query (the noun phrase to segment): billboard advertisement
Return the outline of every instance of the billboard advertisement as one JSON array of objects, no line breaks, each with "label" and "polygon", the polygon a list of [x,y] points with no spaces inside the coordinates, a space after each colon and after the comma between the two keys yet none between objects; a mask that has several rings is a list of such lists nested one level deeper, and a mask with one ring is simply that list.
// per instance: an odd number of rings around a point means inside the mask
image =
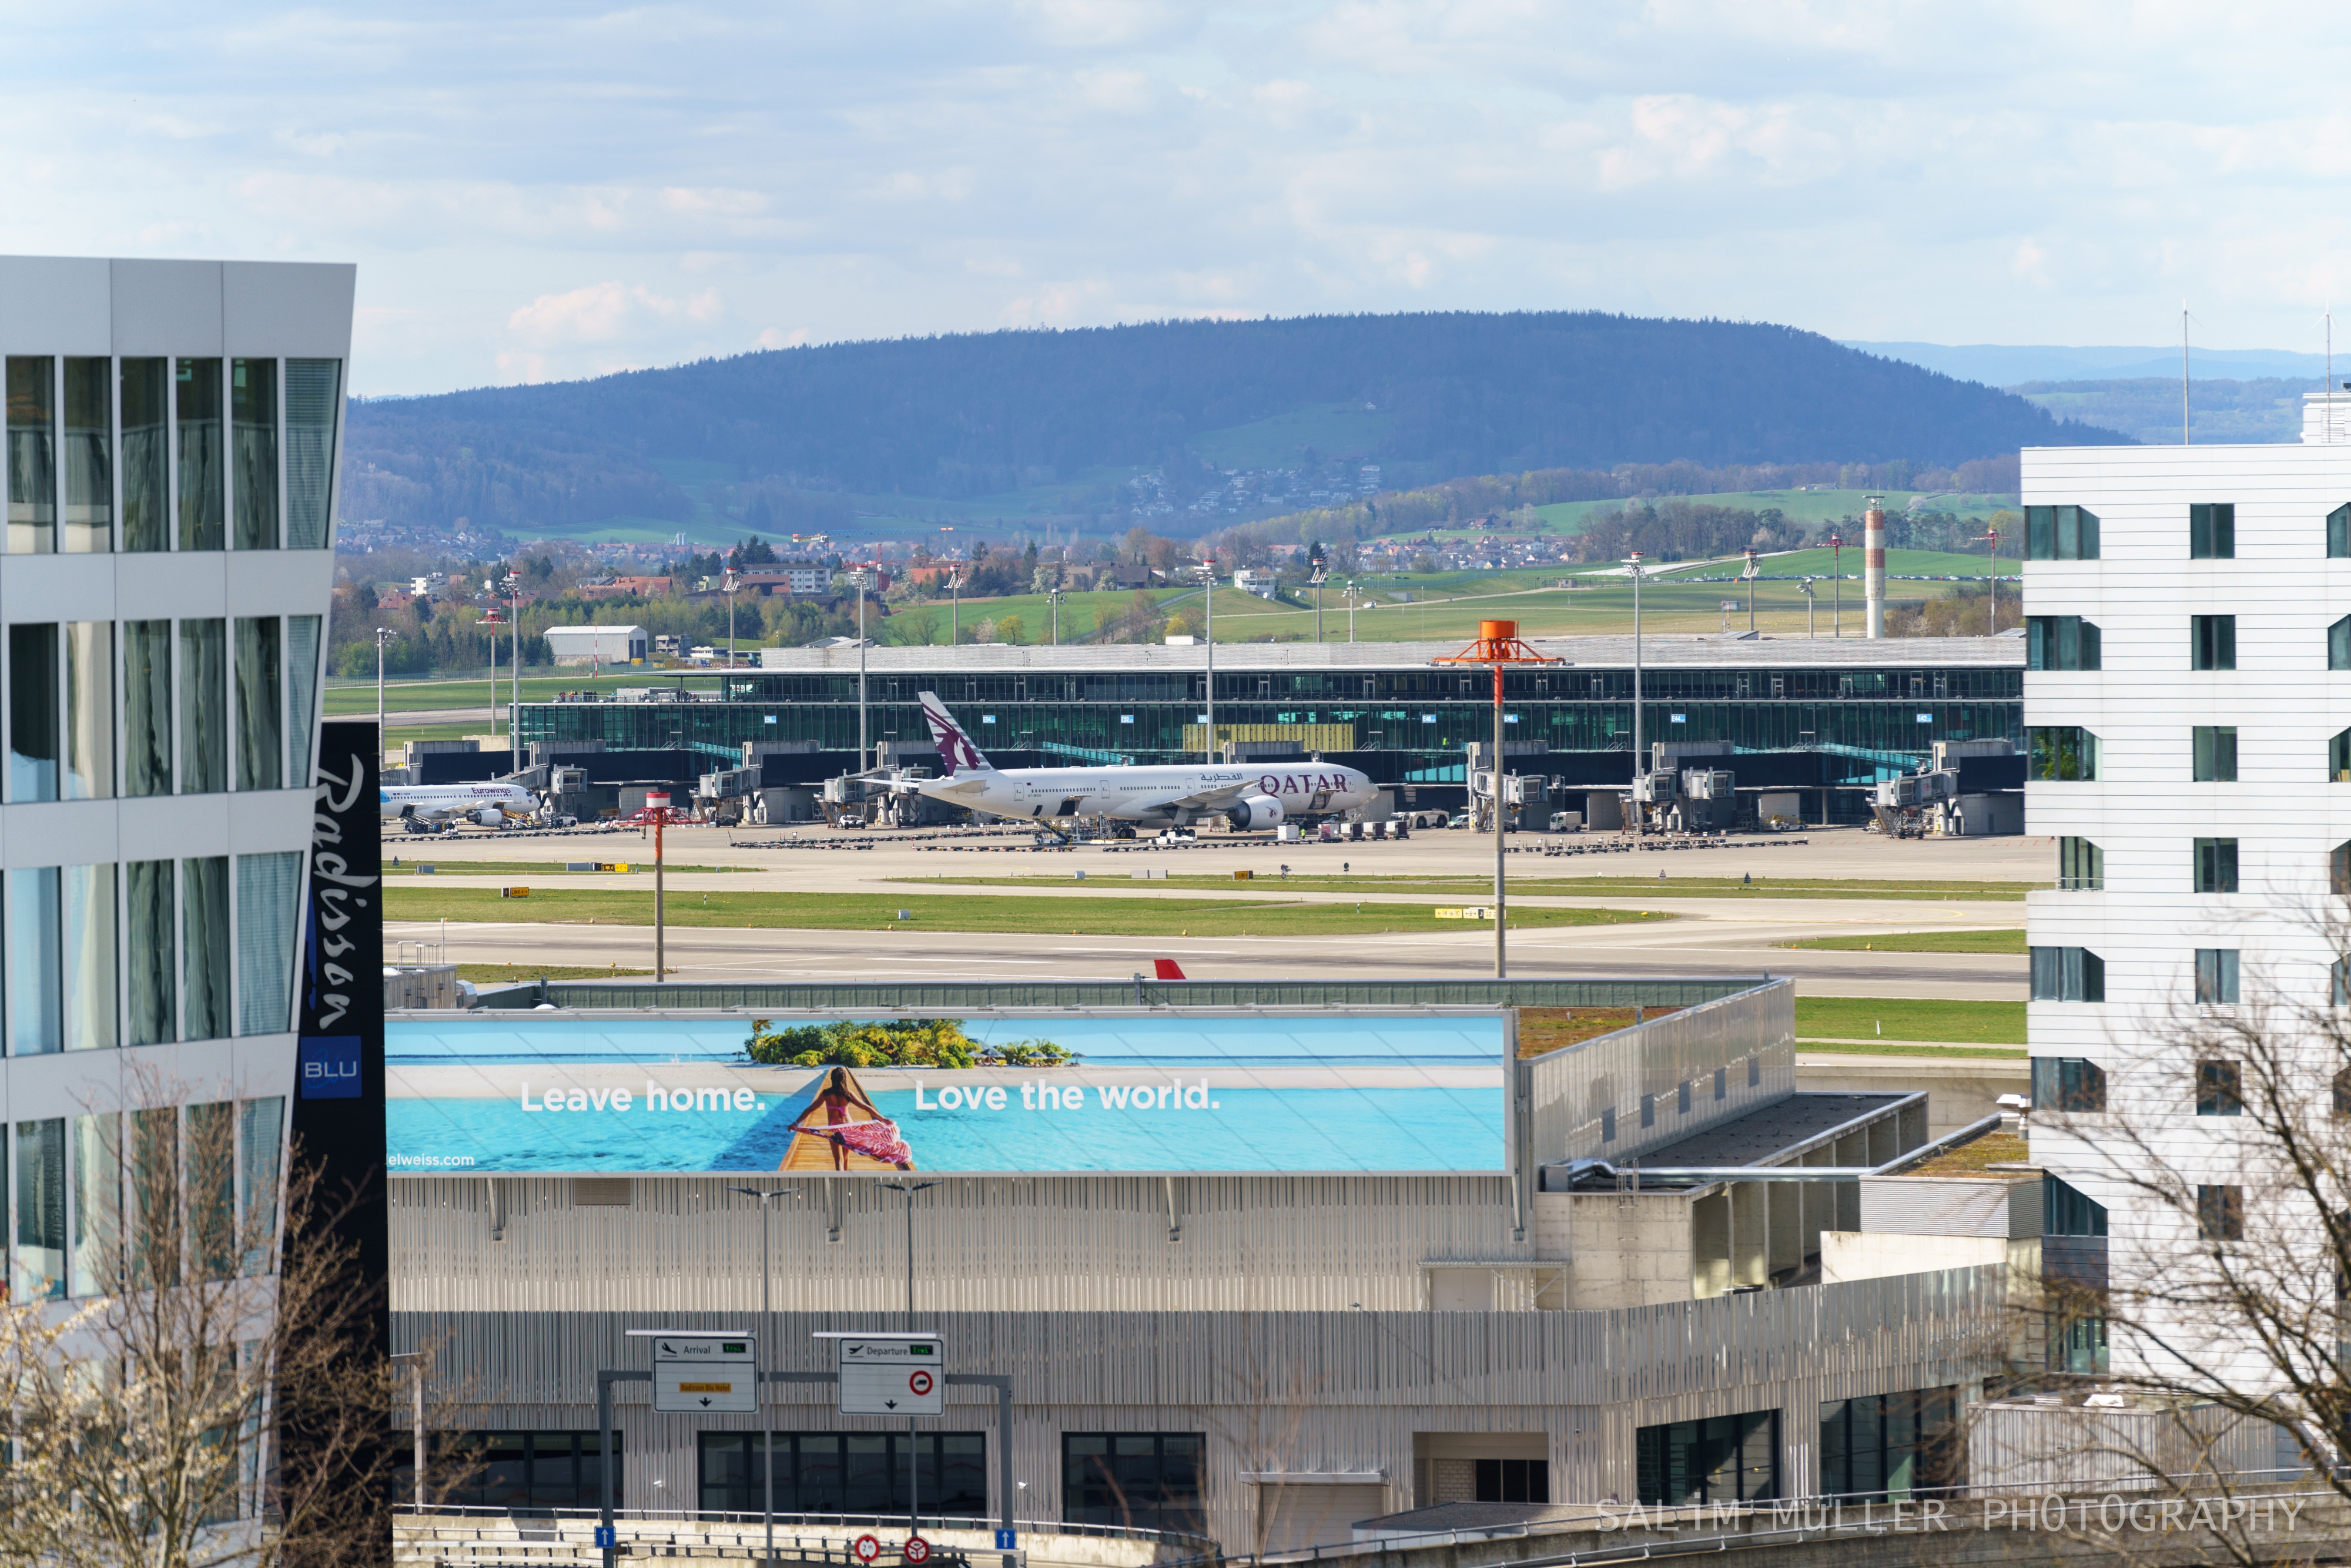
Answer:
[{"label": "billboard advertisement", "polygon": [[393,1021],[387,1043],[389,1166],[395,1173],[501,1172],[1075,1173],[1499,1173],[1507,1167],[1505,1095],[1508,1020],[1502,1013],[1279,1016],[1253,1013],[794,1019],[475,1015]]}]

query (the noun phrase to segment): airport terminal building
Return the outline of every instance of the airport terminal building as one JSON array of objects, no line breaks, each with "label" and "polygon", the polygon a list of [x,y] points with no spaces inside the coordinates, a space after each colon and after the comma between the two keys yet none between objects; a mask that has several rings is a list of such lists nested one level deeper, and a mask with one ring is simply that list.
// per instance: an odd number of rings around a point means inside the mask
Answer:
[{"label": "airport terminal building", "polygon": [[[773,1422],[777,1509],[789,1515],[904,1516],[910,1463],[934,1525],[1116,1526],[1213,1539],[1232,1552],[1347,1542],[1357,1521],[1459,1502],[1516,1505],[1525,1516],[1603,1503],[1681,1506],[1834,1494],[1903,1497],[1962,1479],[1959,1421],[2011,1356],[2010,1209],[2003,1183],[1988,1239],[1907,1249],[1861,1233],[1949,1196],[1901,1172],[1929,1154],[1925,1094],[1797,1092],[1788,981],[1717,980],[727,988],[559,983],[476,1013],[396,1015],[387,1046],[396,1349],[428,1351],[434,1443],[476,1462],[462,1502],[512,1508],[594,1508],[609,1453],[622,1507],[757,1515],[762,1420]],[[935,1333],[947,1374],[1009,1379],[1008,1391],[952,1386],[937,1420],[840,1415],[829,1384],[771,1385],[763,1414],[661,1415],[642,1383],[617,1385],[610,1446],[597,1417],[597,1373],[645,1367],[649,1331],[759,1334],[775,1368],[803,1376],[833,1369],[830,1333]],[[969,1042],[968,1065],[846,1069],[799,1052],[834,1030],[887,1027]]]},{"label": "airport terminal building", "polygon": [[[681,782],[751,755],[775,785],[805,785],[854,768],[862,737],[868,760],[922,762],[933,755],[917,694],[935,690],[998,767],[1181,762],[1209,751],[1208,650],[1202,645],[987,646],[763,649],[761,671],[726,673],[713,690],[671,685],[522,706],[519,732],[538,759],[584,765],[595,779]],[[1649,636],[1641,639],[1641,741],[1729,749],[1740,790],[1802,790],[1809,820],[1864,821],[1869,788],[1928,761],[1938,741],[2001,740],[2020,746],[2024,639],[2001,637],[1910,639]],[[1466,745],[1492,736],[1491,676],[1431,662],[1458,650],[1452,643],[1220,643],[1215,651],[1214,741],[1294,749],[1361,768],[1399,803],[1459,803]],[[1506,751],[1567,788],[1624,786],[1631,779],[1635,736],[1635,640],[1610,636],[1535,639],[1558,665],[1511,670],[1506,677]]]}]

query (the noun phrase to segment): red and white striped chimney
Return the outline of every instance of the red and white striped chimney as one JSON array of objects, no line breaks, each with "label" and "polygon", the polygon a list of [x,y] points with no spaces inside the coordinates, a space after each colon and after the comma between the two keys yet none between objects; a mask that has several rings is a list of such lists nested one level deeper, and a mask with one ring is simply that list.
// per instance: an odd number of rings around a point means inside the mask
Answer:
[{"label": "red and white striped chimney", "polygon": [[1886,520],[1880,497],[1868,497],[1865,517],[1865,578],[1866,606],[1866,637],[1876,639],[1885,636],[1886,547]]}]

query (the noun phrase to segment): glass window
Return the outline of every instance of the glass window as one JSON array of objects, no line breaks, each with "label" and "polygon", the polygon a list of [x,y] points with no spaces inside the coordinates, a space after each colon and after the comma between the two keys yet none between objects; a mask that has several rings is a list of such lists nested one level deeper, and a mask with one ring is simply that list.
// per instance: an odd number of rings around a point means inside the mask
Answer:
[{"label": "glass window", "polygon": [[2087,560],[2099,559],[2099,529],[2097,517],[2086,509],[2073,506],[2036,506],[2026,507],[2026,558],[2034,560]]},{"label": "glass window", "polygon": [[85,1297],[112,1294],[120,1288],[121,1261],[121,1190],[120,1116],[115,1112],[73,1117],[71,1126],[73,1239],[71,1294]]},{"label": "glass window", "polygon": [[2078,726],[2034,727],[2028,729],[2027,779],[2039,781],[2095,781],[2098,778],[2101,747],[2099,737]]},{"label": "glass window", "polygon": [[2351,559],[2351,504],[2335,508],[2326,517],[2326,554],[2329,559]]},{"label": "glass window", "polygon": [[[894,1513],[906,1510],[910,1437],[902,1434],[778,1433],[775,1434],[773,1487],[778,1513]],[[979,1433],[922,1433],[911,1438],[921,1507],[925,1515],[977,1518],[987,1517],[986,1438]],[[763,1504],[759,1433],[705,1432],[700,1438],[700,1508],[707,1513],[758,1514]]]},{"label": "glass window", "polygon": [[2197,1188],[2197,1210],[2199,1239],[2208,1241],[2235,1241],[2243,1239],[2243,1209],[2241,1187],[2231,1185],[2199,1185]]},{"label": "glass window", "polygon": [[166,1042],[178,1039],[174,882],[172,860],[128,862],[127,876],[129,963],[129,1040],[133,1046]]},{"label": "glass window", "polygon": [[59,677],[58,629],[55,623],[21,623],[8,627],[9,676],[9,800],[14,802],[49,801],[59,798]]},{"label": "glass window", "polygon": [[1204,1528],[1200,1474],[1206,1442],[1200,1434],[1064,1433],[1062,1440],[1063,1521],[1197,1533]]},{"label": "glass window", "polygon": [[1640,1502],[1652,1505],[1683,1506],[1775,1498],[1780,1493],[1778,1463],[1780,1411],[1767,1410],[1636,1428],[1636,1479]]},{"label": "glass window", "polygon": [[2098,671],[2102,666],[2102,641],[2099,627],[2077,616],[2035,616],[2027,618],[2028,668],[2032,670],[2064,671]]},{"label": "glass window", "polygon": [[[599,1508],[601,1501],[601,1434],[594,1431],[475,1431],[432,1435],[429,1464],[444,1483],[431,1494],[450,1506],[537,1510]],[[403,1441],[392,1490],[403,1500],[414,1496],[413,1446]],[[612,1472],[614,1506],[625,1506],[622,1490],[622,1467],[616,1462]],[[713,1438],[736,1438],[736,1434],[704,1434],[705,1471],[707,1475]],[[620,1431],[611,1434],[615,1460],[625,1449]],[[779,1494],[778,1511],[785,1511]]]},{"label": "glass window", "polygon": [[64,361],[62,476],[64,526],[59,548],[66,553],[105,553],[112,550],[113,488],[110,361],[105,358],[68,358]]},{"label": "glass window", "polygon": [[131,1111],[130,1197],[134,1218],[132,1279],[141,1286],[175,1284],[180,1277],[181,1241],[181,1168],[177,1107]]},{"label": "glass window", "polygon": [[234,455],[235,548],[241,549],[275,549],[279,547],[277,363],[274,359],[238,359],[231,361],[230,391]]},{"label": "glass window", "polygon": [[16,1301],[63,1298],[68,1286],[66,1122],[62,1117],[16,1123],[16,1208],[11,1296]]},{"label": "glass window", "polygon": [[162,358],[125,359],[120,361],[122,438],[122,548],[127,551],[160,552],[170,548],[168,465],[169,459],[168,361]]},{"label": "glass window", "polygon": [[2235,727],[2192,727],[2193,779],[2197,781],[2235,781],[2237,778],[2237,730]]},{"label": "glass window", "polygon": [[225,547],[225,498],[221,359],[179,359],[175,377],[175,413],[179,445],[178,483],[178,548],[183,550],[218,550]]},{"label": "glass window", "polygon": [[1898,1500],[1955,1486],[1960,1478],[1963,1442],[1958,1418],[1957,1389],[1944,1387],[1884,1394],[1821,1404],[1821,1495],[1875,1500]]},{"label": "glass window", "polygon": [[1549,1503],[1549,1464],[1542,1459],[1489,1459],[1473,1460],[1474,1500],[1484,1502],[1524,1502]]},{"label": "glass window", "polygon": [[2043,1234],[2057,1236],[2103,1238],[2108,1236],[2108,1215],[2106,1207],[2057,1177],[2044,1175],[2043,1179]]},{"label": "glass window", "polygon": [[63,1029],[67,1050],[110,1049],[119,1044],[117,949],[117,867],[111,863],[68,866],[61,870],[64,989]]},{"label": "glass window", "polygon": [[114,696],[112,622],[85,622],[65,624],[67,744],[64,794],[68,800],[108,799],[114,795]]},{"label": "glass window", "polygon": [[2233,542],[2234,504],[2192,504],[2189,508],[2190,559],[2233,559]]},{"label": "glass window", "polygon": [[2094,1113],[2106,1110],[2106,1077],[2100,1066],[2085,1059],[2036,1057],[2031,1060],[2031,1103],[2035,1109],[2068,1113]]},{"label": "glass window", "polygon": [[13,869],[6,872],[6,1004],[10,1056],[20,1056],[57,1052],[62,1046],[61,970],[57,867]]},{"label": "glass window", "polygon": [[2351,841],[2337,845],[2329,854],[2329,880],[2331,892],[2338,895],[2351,895]]},{"label": "glass window", "polygon": [[237,788],[242,790],[278,789],[284,787],[284,767],[281,622],[276,617],[238,619],[235,622],[236,647]]},{"label": "glass window", "polygon": [[2094,952],[2083,947],[2035,946],[2030,947],[2030,999],[2104,1002],[2104,960]]},{"label": "glass window", "polygon": [[228,858],[206,857],[182,861],[182,946],[185,1005],[183,1038],[190,1040],[224,1039],[231,1035]]},{"label": "glass window", "polygon": [[2198,949],[2195,956],[2197,1001],[2206,1004],[2236,1004],[2239,1000],[2239,951],[2234,949]]},{"label": "glass window", "polygon": [[1645,1128],[1652,1127],[1655,1124],[1655,1095],[1644,1093],[1640,1099],[1640,1125]]},{"label": "glass window", "polygon": [[2232,1061],[2207,1061],[2196,1063],[2196,1113],[2199,1116],[2231,1117],[2241,1115],[2243,1109],[2240,1065]]},{"label": "glass window", "polygon": [[215,619],[180,622],[180,697],[181,790],[189,793],[216,793],[227,789],[227,703],[226,622]]},{"label": "glass window", "polygon": [[2078,837],[2061,837],[2058,841],[2059,860],[2058,887],[2064,890],[2099,890],[2103,888],[2103,849],[2092,841]]},{"label": "glass window", "polygon": [[340,408],[340,361],[296,359],[286,361],[287,549],[314,549],[329,548],[336,424]]},{"label": "glass window", "polygon": [[2199,615],[2191,617],[2191,668],[2200,671],[2222,671],[2236,669],[2235,619],[2234,615]]},{"label": "glass window", "polygon": [[8,505],[6,547],[8,553],[50,553],[56,550],[56,361],[52,357],[10,357],[5,360],[8,459]]},{"label": "glass window", "polygon": [[124,622],[124,783],[126,794],[136,798],[172,792],[172,623],[166,620]]},{"label": "glass window", "polygon": [[2327,635],[2327,668],[2331,671],[2351,670],[2351,616],[2347,616],[2329,624]]},{"label": "glass window", "polygon": [[199,1279],[216,1281],[233,1278],[238,1262],[237,1207],[235,1201],[235,1103],[217,1102],[187,1105],[186,1145],[184,1159],[190,1259]]},{"label": "glass window", "polygon": [[2195,840],[2193,852],[2194,890],[2200,894],[2233,894],[2239,891],[2238,840],[2231,839],[2199,839]]},{"label": "glass window", "polygon": [[239,1035],[282,1033],[291,1029],[292,973],[295,933],[298,922],[301,855],[296,851],[236,857]]},{"label": "glass window", "polygon": [[285,1098],[266,1097],[240,1103],[237,1145],[239,1166],[238,1185],[243,1214],[241,1239],[244,1271],[250,1276],[269,1273],[275,1254],[277,1205],[282,1154]]},{"label": "glass window", "polygon": [[287,620],[287,657],[289,768],[287,785],[304,789],[312,784],[312,742],[317,725],[316,712],[321,617],[298,615]]}]

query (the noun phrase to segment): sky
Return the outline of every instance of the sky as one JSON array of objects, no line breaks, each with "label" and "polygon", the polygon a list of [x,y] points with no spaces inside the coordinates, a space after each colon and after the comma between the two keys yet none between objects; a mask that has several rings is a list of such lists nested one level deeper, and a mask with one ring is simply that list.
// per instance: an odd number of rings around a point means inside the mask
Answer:
[{"label": "sky", "polygon": [[2199,344],[2315,350],[2346,269],[2351,14],[2321,6],[1659,0],[1653,3],[1392,0],[1230,5],[1165,0],[550,7],[542,4],[267,6],[89,0],[77,6],[10,5],[0,102],[12,172],[0,251],[355,261],[360,274],[353,388],[375,395],[562,378],[825,340],[1192,317],[1442,309],[1579,309],[1782,321],[1841,339],[1945,343],[2158,344],[2177,340],[2183,300]]}]

